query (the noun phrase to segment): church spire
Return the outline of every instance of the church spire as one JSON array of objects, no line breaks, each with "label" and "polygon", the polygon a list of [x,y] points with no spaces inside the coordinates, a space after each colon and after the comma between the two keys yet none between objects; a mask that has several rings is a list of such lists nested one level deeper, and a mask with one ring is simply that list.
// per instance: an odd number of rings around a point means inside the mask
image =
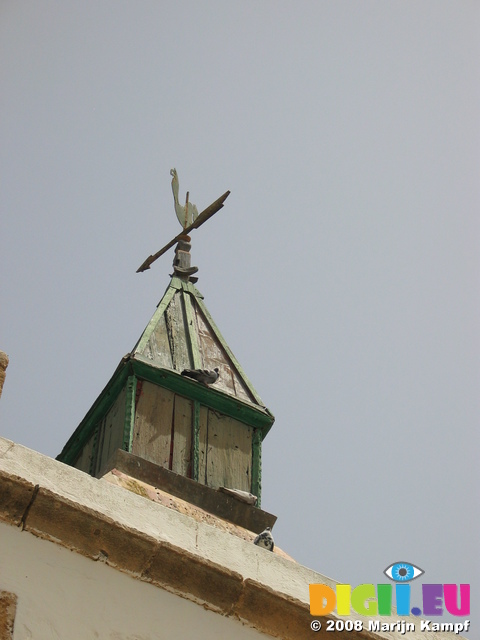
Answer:
[{"label": "church spire", "polygon": [[[145,261],[138,271],[148,269],[154,260],[177,242],[171,280],[156,310],[132,351],[124,357],[111,379],[57,458],[95,476],[102,475],[118,448],[137,457],[212,490],[225,489],[255,496],[259,507],[261,494],[261,454],[262,442],[274,422],[274,417],[264,404],[223,337],[206,307],[203,296],[195,285],[197,268],[191,266],[189,231],[199,226],[221,208],[228,192],[195,218],[196,208],[187,210],[183,230],[171,243]],[[214,372],[219,375],[213,384],[184,375],[186,371],[199,369]],[[174,189],[176,216],[183,220],[178,201],[178,192]],[[178,182],[176,170],[173,178]]]}]

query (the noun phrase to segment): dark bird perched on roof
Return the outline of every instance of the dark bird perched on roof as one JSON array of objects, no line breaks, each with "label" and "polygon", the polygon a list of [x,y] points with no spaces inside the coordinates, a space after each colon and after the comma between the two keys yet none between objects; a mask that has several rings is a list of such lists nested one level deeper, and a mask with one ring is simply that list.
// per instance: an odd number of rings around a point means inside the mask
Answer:
[{"label": "dark bird perched on roof", "polygon": [[254,540],[254,544],[258,546],[262,547],[272,552],[274,548],[274,541],[273,537],[271,533],[271,527],[267,527],[263,532],[256,536]]},{"label": "dark bird perched on roof", "polygon": [[182,376],[188,377],[193,379],[207,386],[216,382],[219,376],[219,368],[216,368],[212,370],[204,369],[184,369],[181,373]]}]

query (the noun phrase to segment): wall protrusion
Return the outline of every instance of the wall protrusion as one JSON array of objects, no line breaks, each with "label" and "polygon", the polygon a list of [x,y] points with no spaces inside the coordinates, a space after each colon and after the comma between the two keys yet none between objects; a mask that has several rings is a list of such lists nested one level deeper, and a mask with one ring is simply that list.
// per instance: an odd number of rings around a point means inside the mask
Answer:
[{"label": "wall protrusion", "polygon": [[17,602],[17,597],[15,594],[5,591],[0,591],[0,640],[13,640],[13,634],[16,610]]},{"label": "wall protrusion", "polygon": [[0,351],[0,397],[1,397],[3,386],[5,380],[6,374],[6,369],[8,365],[9,361],[7,354],[2,351]]}]

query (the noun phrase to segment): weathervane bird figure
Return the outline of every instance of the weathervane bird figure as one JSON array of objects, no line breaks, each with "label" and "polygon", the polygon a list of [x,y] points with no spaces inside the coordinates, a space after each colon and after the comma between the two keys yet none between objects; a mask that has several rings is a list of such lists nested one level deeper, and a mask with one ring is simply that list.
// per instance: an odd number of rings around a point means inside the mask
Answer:
[{"label": "weathervane bird figure", "polygon": [[179,183],[177,171],[174,167],[170,172],[172,176],[172,189],[174,197],[175,212],[179,221],[183,228],[181,233],[176,236],[166,245],[156,253],[148,257],[137,270],[137,273],[142,272],[150,268],[150,265],[178,242],[188,238],[188,233],[194,229],[198,228],[224,206],[224,202],[230,193],[228,190],[199,214],[196,206],[188,201],[189,193],[186,194],[186,202],[184,206],[180,205],[178,197],[179,191]]},{"label": "weathervane bird figure", "polygon": [[196,206],[189,201],[189,192],[186,193],[186,202],[184,206],[181,205],[179,201],[179,183],[177,171],[174,167],[169,173],[173,176],[171,185],[173,193],[175,209],[178,220],[184,229],[186,228],[194,222],[198,216],[198,210]]}]

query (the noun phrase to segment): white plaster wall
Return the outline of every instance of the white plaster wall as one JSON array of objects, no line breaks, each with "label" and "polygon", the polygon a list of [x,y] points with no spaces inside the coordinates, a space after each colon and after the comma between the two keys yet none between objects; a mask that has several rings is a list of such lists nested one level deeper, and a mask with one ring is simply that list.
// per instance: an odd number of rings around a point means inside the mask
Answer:
[{"label": "white plaster wall", "polygon": [[245,640],[260,640],[268,637],[234,620],[206,610],[201,606],[122,573],[98,561],[93,561],[56,544],[36,537],[15,527],[0,522],[0,590],[12,592],[18,596],[18,601],[13,640],[88,640],[93,639],[114,640],[183,640],[191,636],[199,639],[222,640],[229,638]]},{"label": "white plaster wall", "polygon": [[[16,593],[19,598],[14,640],[56,640],[87,640],[94,638],[113,640],[174,640],[194,635],[199,639],[234,638],[251,639],[268,637],[234,620],[206,610],[201,606],[131,577],[100,562],[94,561],[6,524],[0,524],[0,589]],[[294,562],[266,551],[233,535],[101,480],[0,437],[0,468],[7,476],[24,480],[75,504],[81,510],[109,518],[125,528],[127,536],[132,529],[151,539],[166,542],[194,557],[204,560],[253,580],[267,589],[296,599],[309,605],[309,584],[322,583],[334,586],[334,581]],[[429,640],[444,638],[445,634],[416,631],[410,638]],[[388,631],[375,634],[378,638],[401,639],[404,635]],[[382,617],[383,622],[396,622],[397,617]],[[406,622],[419,620],[409,617]]]},{"label": "white plaster wall", "polygon": [[98,480],[85,473],[8,440],[0,438],[0,468],[10,475],[23,478],[73,502],[80,507],[99,513],[111,518],[128,529],[133,528],[152,538],[168,542],[195,556],[208,560],[256,581],[279,593],[285,594],[309,605],[309,583],[324,583],[334,587],[334,581],[314,571],[275,554],[268,553],[252,544],[205,523],[194,520],[190,517],[102,480]]}]

